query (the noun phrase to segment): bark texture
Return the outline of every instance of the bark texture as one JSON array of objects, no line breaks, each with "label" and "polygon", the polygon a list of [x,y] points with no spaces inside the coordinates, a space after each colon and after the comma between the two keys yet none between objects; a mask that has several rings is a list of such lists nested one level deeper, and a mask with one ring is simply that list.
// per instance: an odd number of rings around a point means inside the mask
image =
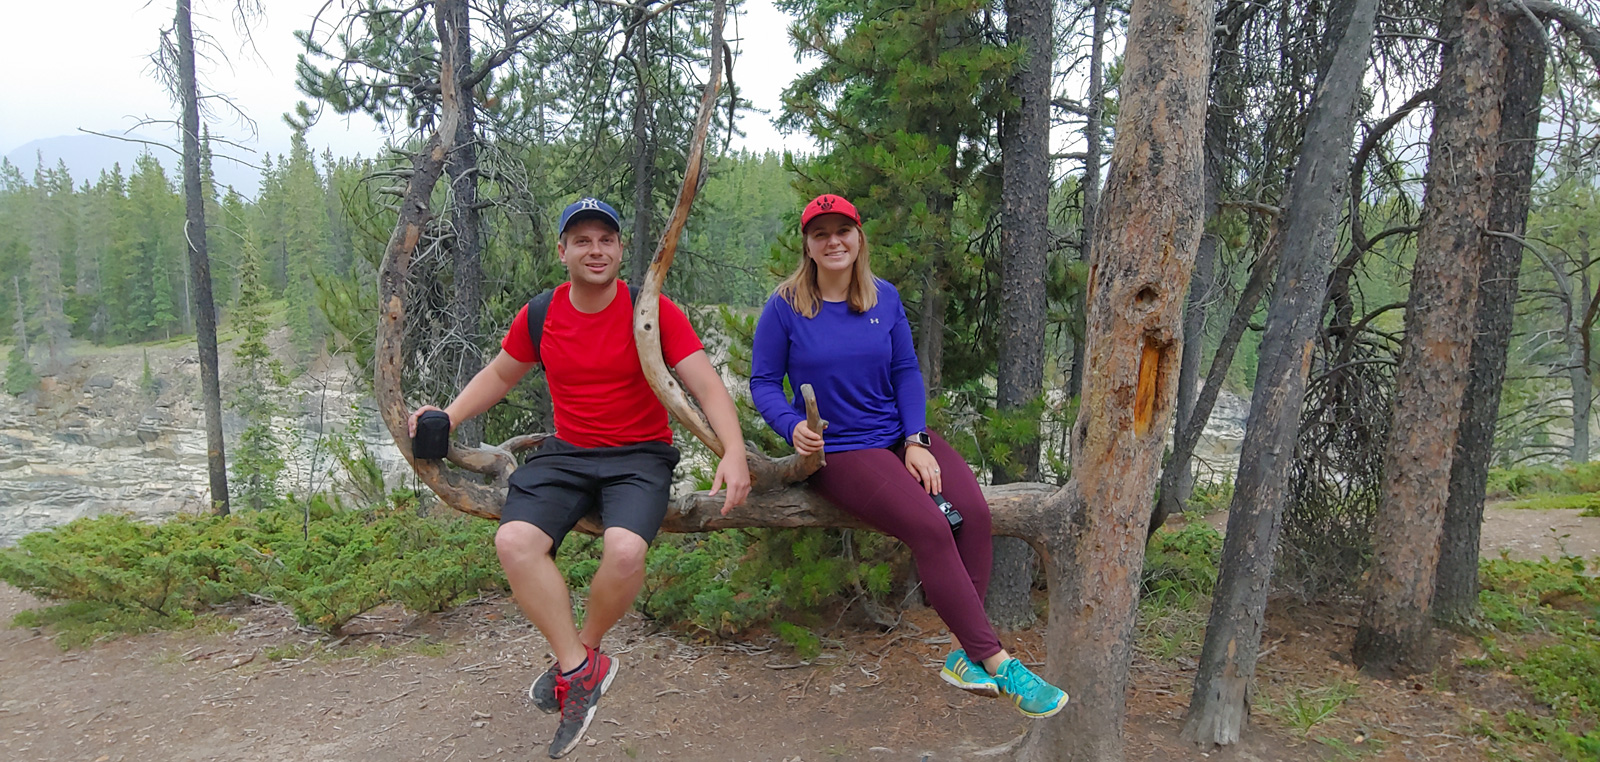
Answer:
[{"label": "bark texture", "polygon": [[1213,3],[1203,0],[1135,0],[1131,9],[1118,125],[1101,213],[1096,220],[1088,278],[1086,355],[1081,414],[1072,439],[1074,483],[1050,500],[1064,509],[1081,498],[1084,508],[1051,515],[1042,542],[1049,546],[1050,619],[1045,676],[1068,691],[1074,700],[1058,717],[1033,723],[1019,750],[1020,759],[1117,761],[1123,758],[1123,727],[1136,602],[1151,502],[1174,402],[1181,349],[1184,300],[1203,223],[1202,160]]},{"label": "bark texture", "polygon": [[1542,31],[1530,20],[1520,16],[1509,19],[1506,30],[1507,64],[1497,162],[1487,229],[1510,235],[1491,235],[1479,285],[1469,376],[1463,403],[1455,459],[1452,463],[1433,604],[1434,618],[1439,621],[1465,621],[1475,613],[1478,599],[1479,548],[1487,476],[1492,453],[1518,287],[1523,235],[1529,210],[1546,55]]},{"label": "bark texture", "polygon": [[1366,581],[1362,614],[1353,649],[1354,663],[1371,674],[1396,674],[1427,668],[1431,660],[1429,607],[1433,593],[1444,509],[1470,359],[1478,279],[1485,255],[1485,230],[1498,149],[1506,53],[1501,33],[1503,19],[1488,0],[1460,0],[1446,7],[1441,27],[1445,38],[1421,225],[1406,320],[1406,335],[1397,372],[1391,437],[1385,456],[1384,482],[1374,529],[1375,563]]},{"label": "bark texture", "polygon": [[1343,0],[1335,4],[1329,18],[1332,58],[1325,63],[1310,107],[1303,146],[1290,182],[1292,205],[1285,212],[1279,268],[1260,351],[1260,361],[1229,516],[1221,566],[1183,737],[1205,749],[1238,742],[1248,715],[1272,571],[1314,344],[1321,325],[1320,307],[1332,261],[1342,206],[1348,192],[1349,149],[1357,116],[1356,98],[1359,94],[1374,29],[1378,0]]},{"label": "bark texture", "polygon": [[[452,62],[454,75],[445,81],[455,90],[450,101],[456,111],[456,133],[443,170],[449,181],[451,200],[451,253],[453,286],[450,309],[455,351],[449,355],[453,370],[455,388],[463,388],[484,367],[478,343],[482,333],[479,320],[483,302],[482,243],[478,181],[480,174],[478,165],[475,102],[471,81],[472,53],[469,3],[465,0],[434,0],[435,22],[441,48],[450,48],[443,60]],[[461,423],[456,429],[455,435],[470,445],[481,443],[484,423],[480,417]]]},{"label": "bark texture", "polygon": [[650,233],[654,226],[654,190],[657,147],[650,90],[646,78],[650,70],[649,45],[649,25],[643,21],[644,9],[642,5],[634,17],[637,28],[632,55],[636,79],[632,115],[633,161],[633,230],[631,236],[631,252],[628,270],[628,283],[641,284],[651,263]]},{"label": "bark texture", "polygon": [[198,89],[195,66],[195,51],[190,0],[178,0],[175,27],[179,43],[178,63],[183,145],[183,183],[186,212],[185,231],[189,257],[188,288],[194,319],[205,416],[208,470],[212,510],[224,516],[230,511],[220,392],[216,320],[206,236],[205,200],[202,194]]},{"label": "bark texture", "polygon": [[[1053,57],[1053,3],[1049,0],[1011,0],[1007,4],[1007,44],[1021,47],[1023,57],[1011,82],[1019,107],[1005,115],[1002,134],[1001,285],[1001,331],[997,378],[997,404],[1002,413],[1024,409],[1042,394],[1046,305],[1045,284],[1049,179],[1050,82]],[[1036,563],[1033,552],[1023,541],[1007,538],[994,542],[994,560],[987,606],[989,618],[1006,629],[1019,629],[1035,621],[1031,595]],[[1016,467],[995,466],[993,484],[1038,480],[1040,443],[1037,435],[1029,441],[1012,443]]]}]

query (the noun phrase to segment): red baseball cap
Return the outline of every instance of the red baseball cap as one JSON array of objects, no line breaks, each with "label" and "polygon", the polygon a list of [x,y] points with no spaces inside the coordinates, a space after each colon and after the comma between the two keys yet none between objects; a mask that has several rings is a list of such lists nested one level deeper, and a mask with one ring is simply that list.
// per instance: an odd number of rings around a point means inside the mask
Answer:
[{"label": "red baseball cap", "polygon": [[861,224],[860,214],[854,205],[849,201],[840,196],[833,194],[823,194],[813,199],[803,210],[801,220],[801,230],[803,231],[810,221],[819,215],[828,214],[841,214],[853,220],[857,225]]}]

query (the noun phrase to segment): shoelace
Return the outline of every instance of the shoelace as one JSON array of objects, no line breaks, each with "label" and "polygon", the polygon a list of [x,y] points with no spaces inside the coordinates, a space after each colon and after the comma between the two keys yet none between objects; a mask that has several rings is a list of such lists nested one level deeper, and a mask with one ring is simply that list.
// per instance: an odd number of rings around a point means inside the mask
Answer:
[{"label": "shoelace", "polygon": [[564,711],[567,703],[566,700],[570,687],[570,680],[561,675],[557,675],[553,692],[558,706]]},{"label": "shoelace", "polygon": [[[1043,681],[1023,666],[1020,662],[1016,662],[1018,667],[1009,667],[1004,670],[1006,674],[1005,680],[1008,691],[1014,695],[1024,695],[1031,694],[1043,685]],[[1014,687],[1021,690],[1010,690]]]}]

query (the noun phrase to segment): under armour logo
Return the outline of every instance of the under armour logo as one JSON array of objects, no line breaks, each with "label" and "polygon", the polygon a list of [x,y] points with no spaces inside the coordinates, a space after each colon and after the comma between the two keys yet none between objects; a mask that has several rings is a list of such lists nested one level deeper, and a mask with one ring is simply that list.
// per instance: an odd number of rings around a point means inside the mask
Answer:
[{"label": "under armour logo", "polygon": [[878,318],[870,318],[870,323],[873,324],[878,324],[880,323],[880,319]]},{"label": "under armour logo", "polygon": [[584,198],[579,200],[580,209],[587,210],[599,210],[600,208],[598,200],[593,198]]}]

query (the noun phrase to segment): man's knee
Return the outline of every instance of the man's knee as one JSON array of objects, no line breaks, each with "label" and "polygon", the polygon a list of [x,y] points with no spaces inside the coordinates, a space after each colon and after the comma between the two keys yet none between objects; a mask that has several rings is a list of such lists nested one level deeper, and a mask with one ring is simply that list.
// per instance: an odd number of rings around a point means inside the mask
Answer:
[{"label": "man's knee", "polygon": [[602,563],[616,574],[629,577],[641,574],[644,570],[648,543],[638,534],[630,530],[615,527],[605,530]]},{"label": "man's knee", "polygon": [[510,565],[549,556],[554,543],[547,533],[533,524],[522,521],[508,521],[499,527],[495,536],[495,545],[498,556],[503,566]]}]

